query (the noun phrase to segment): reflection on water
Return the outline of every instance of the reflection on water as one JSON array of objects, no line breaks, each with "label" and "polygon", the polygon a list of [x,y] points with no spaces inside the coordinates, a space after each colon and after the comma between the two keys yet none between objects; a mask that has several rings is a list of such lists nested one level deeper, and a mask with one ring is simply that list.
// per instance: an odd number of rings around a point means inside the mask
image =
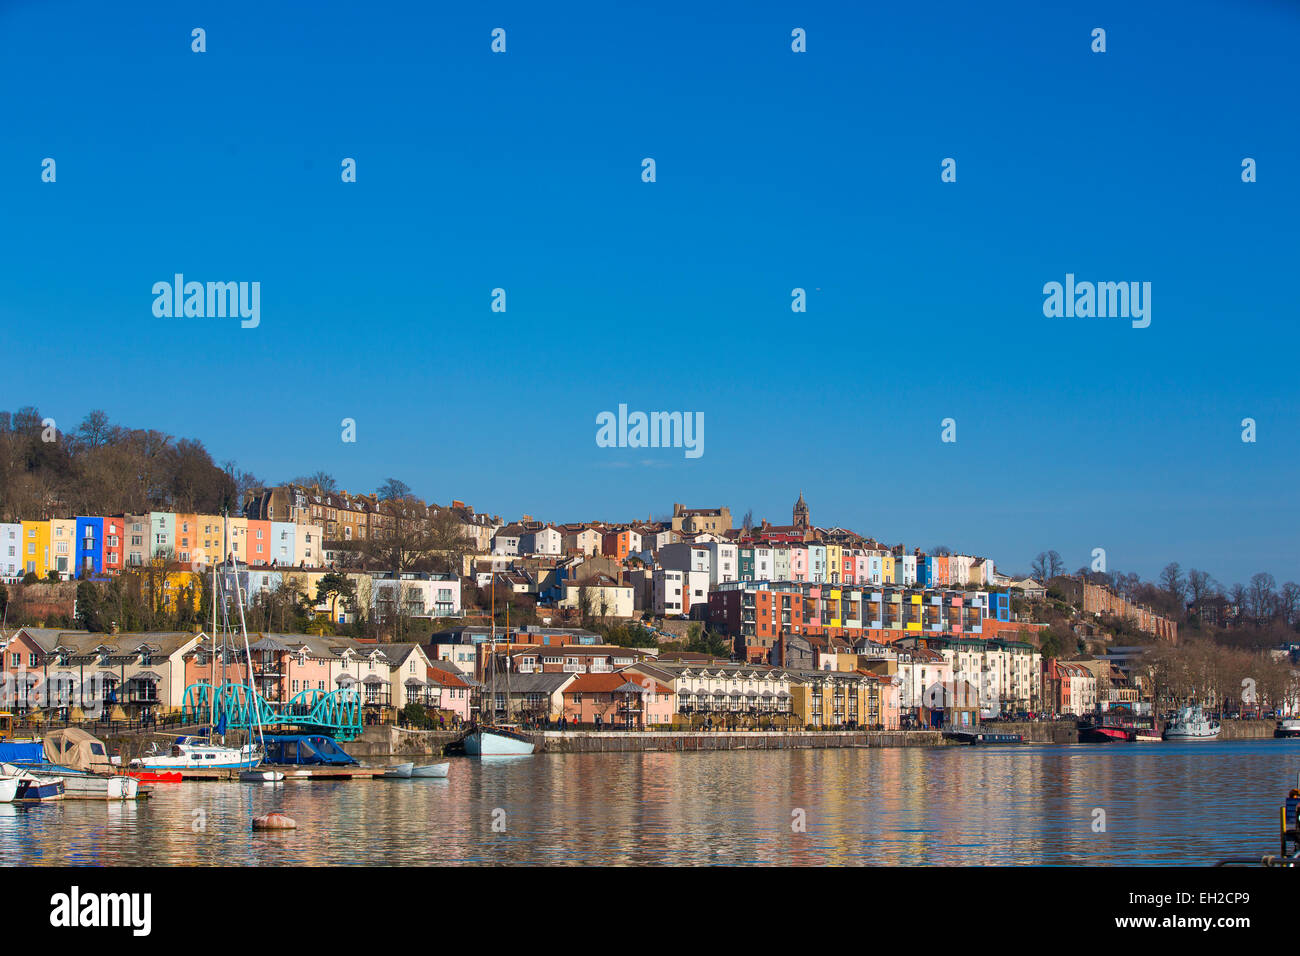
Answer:
[{"label": "reflection on water", "polygon": [[[1300,768],[1300,740],[1235,742],[822,751],[547,755],[483,760],[453,759],[447,779],[156,785],[153,799],[137,803],[66,802],[26,807],[0,804],[0,864],[199,865],[602,863],[621,864],[1105,864],[1212,863],[1220,858],[1276,852],[1277,809]],[[251,819],[272,809],[282,809],[299,823],[296,831],[251,832]],[[803,809],[807,832],[792,831],[792,813]],[[1105,811],[1105,833],[1093,830],[1097,807]]]}]

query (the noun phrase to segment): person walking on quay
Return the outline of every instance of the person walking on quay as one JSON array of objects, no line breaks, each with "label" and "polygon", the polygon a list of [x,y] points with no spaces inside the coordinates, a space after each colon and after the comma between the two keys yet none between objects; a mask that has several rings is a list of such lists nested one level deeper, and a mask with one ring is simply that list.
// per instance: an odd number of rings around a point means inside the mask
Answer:
[{"label": "person walking on quay", "polygon": [[599,732],[602,728],[602,717],[598,712],[595,717],[595,723],[596,731]]}]

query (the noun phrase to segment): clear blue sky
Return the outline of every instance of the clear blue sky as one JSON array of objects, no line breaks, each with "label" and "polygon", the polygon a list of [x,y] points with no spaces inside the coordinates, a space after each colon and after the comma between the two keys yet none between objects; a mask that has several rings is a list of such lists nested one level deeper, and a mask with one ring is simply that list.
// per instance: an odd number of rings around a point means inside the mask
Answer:
[{"label": "clear blue sky", "polygon": [[[1055,547],[1073,570],[1104,546],[1111,567],[1154,576],[1169,559],[1207,569],[1226,584],[1262,569],[1298,579],[1296,320],[1300,5],[1276,2],[1069,5],[937,3],[865,11],[855,4],[482,4],[154,3],[133,12],[100,3],[0,2],[0,408],[33,404],[68,428],[96,407],[118,422],[202,439],[213,453],[273,482],[322,468],[358,492],[395,475],[430,500],[466,499],[481,510],[559,520],[660,516],[677,500],[785,522],[801,488],[818,524],[847,526],[887,541],[976,551],[1013,570]],[[191,279],[261,281],[261,327],[249,331],[230,319],[154,319],[150,287],[179,271]],[[1070,272],[1082,279],[1152,282],[1152,323],[1043,317],[1041,286]],[[704,412],[706,453],[597,448],[595,415],[618,407]],[[790,313],[792,288],[809,290],[807,315]],[[340,183],[341,158],[358,160],[358,183]],[[958,160],[957,184],[939,182],[942,158]],[[491,288],[507,289],[507,314],[489,311]],[[507,29],[507,54],[489,52],[492,28]],[[1258,420],[1258,443],[1240,441],[1242,417]],[[343,417],[357,420],[357,444],[339,441]],[[808,53],[790,52],[792,28],[807,30]],[[1245,156],[1258,160],[1258,183],[1240,182]],[[1107,29],[1107,53],[1090,52],[1092,28]],[[957,443],[939,442],[944,417],[957,419]],[[190,52],[194,26],[207,29],[207,53]],[[45,156],[57,159],[57,183],[39,181]],[[645,156],[657,159],[657,183],[640,181]]]}]

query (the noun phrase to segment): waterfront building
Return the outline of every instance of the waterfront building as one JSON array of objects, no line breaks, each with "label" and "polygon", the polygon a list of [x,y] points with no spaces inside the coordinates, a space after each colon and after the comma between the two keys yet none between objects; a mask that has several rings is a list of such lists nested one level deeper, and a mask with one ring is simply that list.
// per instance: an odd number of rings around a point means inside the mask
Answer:
[{"label": "waterfront building", "polygon": [[[1041,655],[1037,648],[1026,642],[1004,639],[987,640],[974,637],[926,634],[905,638],[904,645],[913,648],[923,647],[941,654],[950,666],[956,681],[968,680],[977,687],[978,708],[993,713],[1009,713],[1019,711],[1039,711],[1042,705]],[[1092,696],[1095,703],[1095,677]]]},{"label": "waterfront building", "polygon": [[25,627],[14,633],[4,652],[4,678],[16,691],[16,710],[20,713],[36,710],[60,712],[66,719],[77,719],[74,709],[93,719],[98,713],[117,720],[133,718],[145,710],[159,716],[181,706],[185,683],[184,655],[200,642],[201,635],[181,632],[104,633]]},{"label": "waterfront building", "polygon": [[432,706],[464,721],[468,721],[471,716],[473,690],[476,685],[472,678],[461,672],[454,664],[444,660],[430,660],[426,675],[430,697],[433,702]]},{"label": "waterfront building", "polygon": [[599,716],[602,725],[611,729],[640,730],[655,726],[671,726],[675,711],[673,690],[659,682],[635,672],[621,671],[615,673],[574,675],[561,691],[564,717],[572,724],[593,725]]},{"label": "waterfront building", "polygon": [[790,674],[791,707],[797,723],[816,730],[836,728],[875,728],[880,726],[879,681],[872,675],[855,672],[849,673],[830,670],[792,670]]},{"label": "waterfront building", "polygon": [[791,676],[785,669],[740,663],[722,662],[681,663],[669,661],[644,661],[626,668],[627,673],[641,675],[634,680],[651,679],[673,691],[677,713],[688,719],[705,715],[724,716],[728,715],[769,716],[791,713]]},{"label": "waterfront building", "polygon": [[988,613],[988,592],[935,591],[889,586],[832,585],[798,581],[777,582],[738,582],[720,585],[708,594],[708,618],[719,630],[736,638],[736,654],[750,660],[767,660],[779,633],[825,635],[856,639],[864,637],[887,643],[909,634],[983,634]]}]

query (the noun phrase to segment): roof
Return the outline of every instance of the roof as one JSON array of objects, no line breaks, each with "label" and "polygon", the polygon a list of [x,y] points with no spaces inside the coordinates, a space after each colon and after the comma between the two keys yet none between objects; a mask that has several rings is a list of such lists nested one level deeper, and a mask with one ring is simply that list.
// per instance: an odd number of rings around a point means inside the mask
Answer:
[{"label": "roof", "polygon": [[[577,675],[574,680],[564,691],[566,695],[574,693],[639,693],[647,689],[640,683],[630,679],[627,672],[618,672],[614,673],[592,673]],[[652,682],[655,694],[673,694],[672,689],[657,682]]]},{"label": "roof", "polygon": [[[511,695],[523,693],[541,693],[552,694],[568,683],[575,675],[564,673],[544,673],[522,674],[511,672],[509,679],[509,688]],[[498,675],[496,685],[499,692],[505,693],[505,675]],[[491,687],[491,680],[487,679],[483,686]]]}]

